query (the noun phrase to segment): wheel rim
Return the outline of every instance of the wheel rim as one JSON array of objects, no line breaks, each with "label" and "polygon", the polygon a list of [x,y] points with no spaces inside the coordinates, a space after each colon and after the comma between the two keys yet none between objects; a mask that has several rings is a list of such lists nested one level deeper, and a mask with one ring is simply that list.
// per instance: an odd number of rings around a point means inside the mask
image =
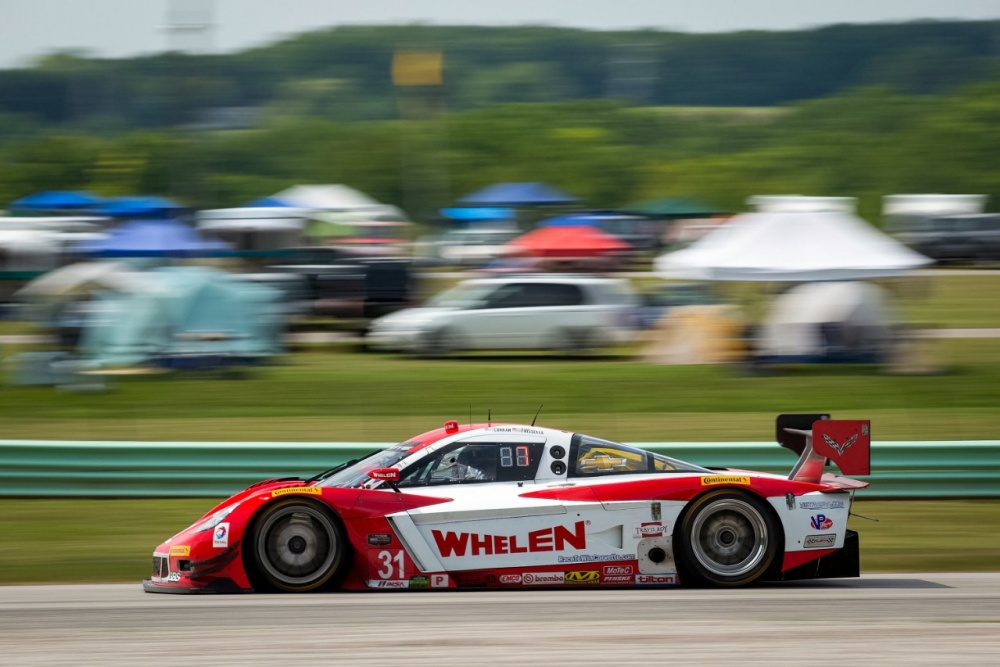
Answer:
[{"label": "wheel rim", "polygon": [[691,544],[695,558],[706,570],[719,577],[736,578],[749,574],[759,567],[766,557],[769,539],[765,520],[757,509],[745,501],[732,499],[716,502],[698,514],[693,523],[691,531]]},{"label": "wheel rim", "polygon": [[276,581],[289,586],[300,586],[314,583],[330,571],[336,557],[338,546],[335,530],[331,521],[322,511],[308,506],[292,506],[278,511],[266,518],[259,531],[256,546],[261,567]]}]

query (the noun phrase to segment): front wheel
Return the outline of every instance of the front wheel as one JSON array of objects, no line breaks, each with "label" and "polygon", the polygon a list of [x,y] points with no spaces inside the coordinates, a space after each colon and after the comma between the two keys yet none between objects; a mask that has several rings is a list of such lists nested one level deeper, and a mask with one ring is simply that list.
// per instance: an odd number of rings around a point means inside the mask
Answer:
[{"label": "front wheel", "polygon": [[681,522],[679,536],[684,568],[698,583],[716,586],[729,587],[749,585],[758,581],[768,573],[775,563],[782,537],[780,528],[768,506],[755,496],[739,491],[717,490],[700,497],[690,505]]},{"label": "front wheel", "polygon": [[310,502],[289,499],[276,502],[264,509],[256,521],[251,538],[246,544],[252,557],[258,587],[264,590],[283,592],[309,592],[323,589],[335,581],[346,565],[348,545],[339,522],[328,510]]}]

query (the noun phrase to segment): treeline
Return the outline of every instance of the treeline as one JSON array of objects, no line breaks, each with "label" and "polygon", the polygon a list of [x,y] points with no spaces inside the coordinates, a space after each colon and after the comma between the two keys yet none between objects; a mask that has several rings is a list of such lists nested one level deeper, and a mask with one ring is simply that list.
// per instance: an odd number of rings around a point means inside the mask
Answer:
[{"label": "treeline", "polygon": [[[441,50],[444,54],[444,80],[439,103],[453,112],[513,103],[616,99],[644,105],[733,106],[776,106],[802,100],[828,97],[862,86],[886,86],[911,94],[943,93],[973,82],[995,79],[1000,70],[1000,22],[917,22],[904,24],[840,25],[807,31],[688,34],[655,31],[599,32],[543,27],[437,27],[427,26],[343,27],[305,34],[270,46],[227,55],[207,56],[172,54],[108,61],[69,54],[50,55],[29,69],[0,71],[0,139],[54,124],[71,125],[106,134],[129,129],[190,125],[257,124],[263,116],[309,116],[342,121],[391,119],[399,115],[397,92],[389,75],[395,50]],[[255,110],[252,118],[214,113],[220,109]]]},{"label": "treeline", "polygon": [[85,189],[106,195],[142,193],[171,195],[196,208],[238,205],[298,183],[346,183],[388,203],[400,205],[418,220],[432,221],[436,209],[482,186],[499,181],[544,181],[580,196],[590,207],[615,208],[643,198],[679,195],[700,197],[728,210],[743,210],[746,197],[756,194],[785,194],[858,196],[864,216],[877,221],[882,195],[897,193],[984,193],[1000,200],[1000,83],[979,83],[945,95],[907,95],[884,88],[862,88],[839,96],[771,109],[708,109],[640,107],[608,101],[519,104],[415,119],[349,123],[309,117],[276,117],[254,131],[143,130],[107,137],[60,131],[0,145],[0,204],[42,189]]}]

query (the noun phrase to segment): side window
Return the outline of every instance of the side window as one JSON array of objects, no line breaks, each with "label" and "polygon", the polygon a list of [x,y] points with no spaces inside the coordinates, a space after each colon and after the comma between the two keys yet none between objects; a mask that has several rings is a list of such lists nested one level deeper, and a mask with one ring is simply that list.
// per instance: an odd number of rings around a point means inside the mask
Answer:
[{"label": "side window", "polygon": [[529,285],[529,299],[534,306],[573,306],[582,304],[584,300],[581,290],[578,285],[562,283],[535,283]]},{"label": "side window", "polygon": [[526,481],[534,479],[539,463],[543,447],[541,443],[478,443],[457,443],[411,466],[403,471],[399,486],[408,487],[463,483]]},{"label": "side window", "polygon": [[487,297],[486,308],[510,308],[523,307],[532,305],[528,297],[525,284],[515,283],[511,283],[500,287]]},{"label": "side window", "polygon": [[615,474],[643,473],[650,471],[649,458],[645,452],[616,443],[578,435],[572,441],[569,476],[591,476]]}]

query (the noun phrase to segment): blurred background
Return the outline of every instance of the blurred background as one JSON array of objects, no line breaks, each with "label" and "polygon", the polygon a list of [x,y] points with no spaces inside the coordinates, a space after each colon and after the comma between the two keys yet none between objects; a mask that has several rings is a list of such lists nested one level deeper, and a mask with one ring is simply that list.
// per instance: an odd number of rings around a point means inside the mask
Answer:
[{"label": "blurred background", "polygon": [[[766,11],[720,0],[685,9],[645,1],[585,10],[569,2],[516,2],[490,7],[446,2],[345,7],[342,3],[189,1],[0,2],[0,373],[0,494],[15,496],[225,496],[273,469],[226,470],[222,455],[197,471],[150,442],[399,442],[451,419],[528,421],[543,404],[539,423],[629,442],[769,441],[778,412],[817,412],[872,420],[875,441],[992,442],[955,466],[979,476],[948,476],[932,491],[914,481],[901,496],[983,498],[1000,494],[1000,272],[1000,10],[988,3],[848,3],[825,9],[770,2]],[[0,547],[12,581],[138,578],[150,547],[210,504],[202,500],[150,504],[141,522],[124,508],[103,536],[92,516],[113,517],[106,504],[25,505],[0,521],[25,540],[39,541],[39,526],[64,525],[64,541],[50,546],[54,569]],[[890,527],[867,557],[881,568],[930,567],[938,551],[895,546]],[[997,505],[955,502],[951,520],[922,524],[930,532],[983,521]],[[944,568],[987,567],[997,545],[981,541],[939,561]],[[132,442],[135,459],[86,444]],[[69,562],[65,541],[89,545]],[[319,468],[339,461],[335,447]]]}]

